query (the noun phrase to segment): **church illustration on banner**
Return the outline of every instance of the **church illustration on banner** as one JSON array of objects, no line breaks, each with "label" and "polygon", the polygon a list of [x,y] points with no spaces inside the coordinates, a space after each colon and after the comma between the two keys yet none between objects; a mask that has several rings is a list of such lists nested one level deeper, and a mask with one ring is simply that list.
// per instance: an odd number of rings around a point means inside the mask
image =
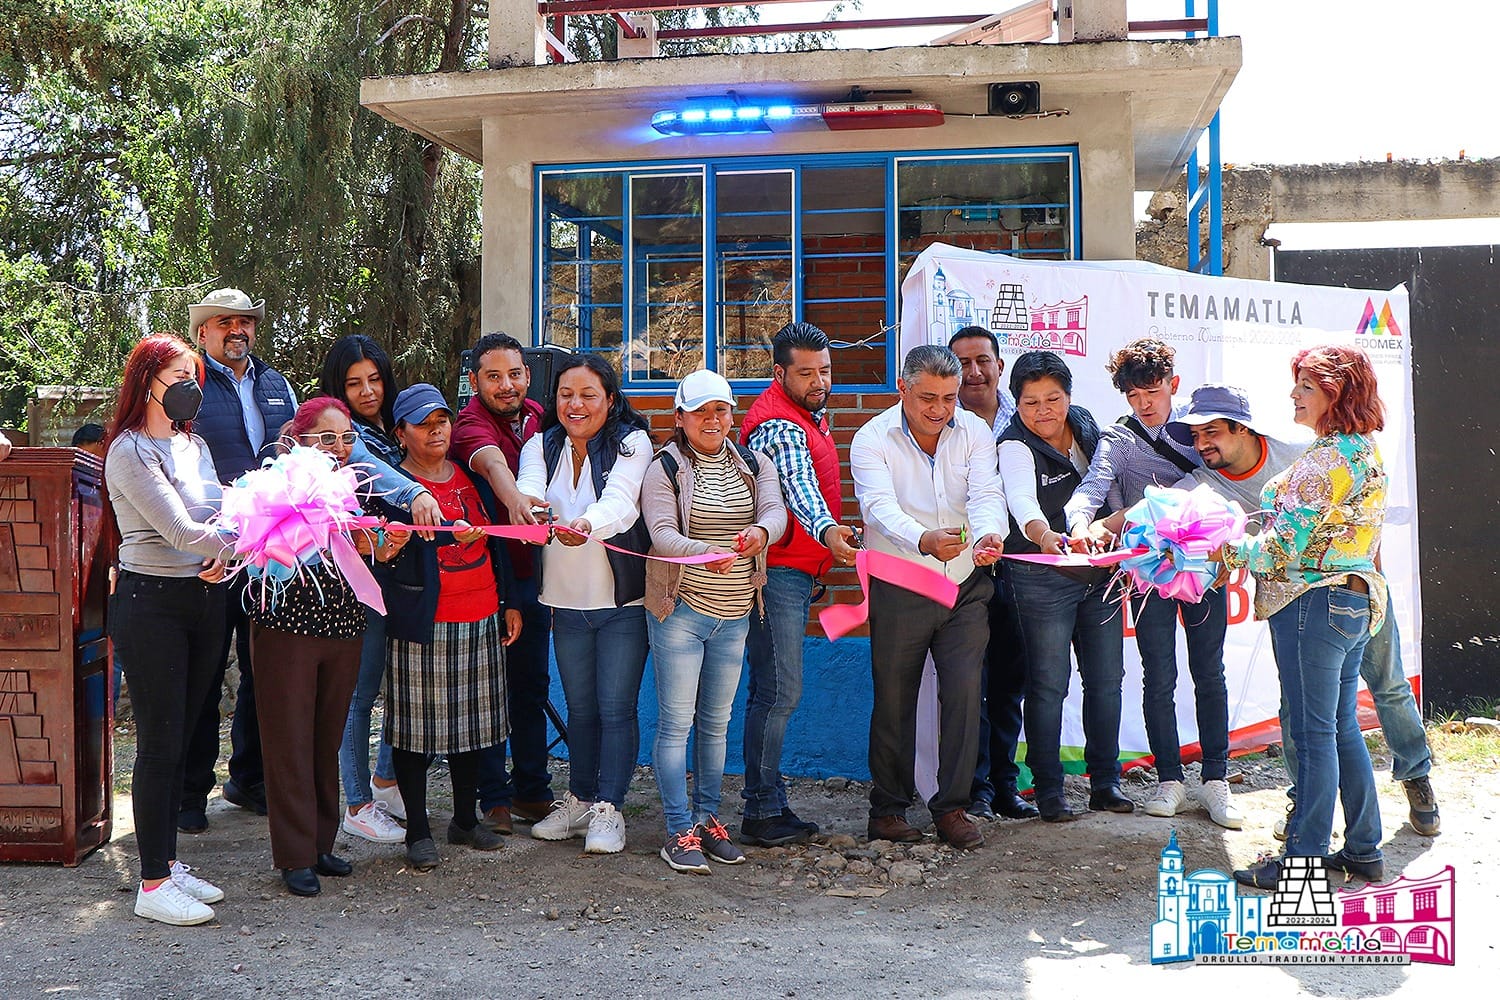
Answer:
[{"label": "church illustration on banner", "polygon": [[958,330],[971,325],[986,326],[1002,345],[1019,350],[1050,350],[1066,355],[1086,355],[1087,312],[1088,303],[1086,294],[1077,300],[1029,308],[1026,303],[1024,286],[1018,282],[999,283],[993,307],[986,313],[977,307],[974,296],[960,287],[949,288],[949,278],[939,265],[932,278],[927,340],[932,343],[945,343]]},{"label": "church illustration on banner", "polygon": [[1158,915],[1151,929],[1151,963],[1158,964],[1189,961],[1196,955],[1226,952],[1226,934],[1256,935],[1262,932],[1267,897],[1249,895],[1240,898],[1237,884],[1231,876],[1213,869],[1200,869],[1185,875],[1183,868],[1184,857],[1173,829],[1168,843],[1160,855],[1157,893]]}]

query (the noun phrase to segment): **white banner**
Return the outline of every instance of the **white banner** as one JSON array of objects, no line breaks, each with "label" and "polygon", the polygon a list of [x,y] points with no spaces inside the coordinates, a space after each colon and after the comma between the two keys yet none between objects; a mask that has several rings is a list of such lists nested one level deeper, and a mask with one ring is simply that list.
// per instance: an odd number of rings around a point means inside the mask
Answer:
[{"label": "white banner", "polygon": [[[933,244],[916,259],[903,283],[899,355],[922,343],[945,343],[954,331],[971,324],[987,327],[998,338],[1008,386],[1009,362],[1027,350],[1050,349],[1065,358],[1074,376],[1073,402],[1091,410],[1102,426],[1129,412],[1123,397],[1111,384],[1104,365],[1111,353],[1134,339],[1151,335],[1175,347],[1181,402],[1202,382],[1224,382],[1246,390],[1257,430],[1290,441],[1311,441],[1311,433],[1292,422],[1290,360],[1298,349],[1328,343],[1352,344],[1366,350],[1374,363],[1386,412],[1386,429],[1376,435],[1389,477],[1388,516],[1381,551],[1400,626],[1404,669],[1416,688],[1420,677],[1420,606],[1408,293],[1403,286],[1390,291],[1357,290],[1204,276],[1140,262],[1045,262]],[[1240,573],[1230,582],[1225,657],[1233,747],[1247,747],[1274,739],[1280,691],[1267,628],[1252,616],[1253,584]],[[1127,637],[1121,751],[1126,759],[1149,753],[1141,711],[1141,667],[1134,642]],[[1196,744],[1197,731],[1185,643],[1179,630],[1177,713],[1182,744]],[[1083,743],[1079,694],[1075,683],[1064,715],[1064,756],[1079,757]]]}]

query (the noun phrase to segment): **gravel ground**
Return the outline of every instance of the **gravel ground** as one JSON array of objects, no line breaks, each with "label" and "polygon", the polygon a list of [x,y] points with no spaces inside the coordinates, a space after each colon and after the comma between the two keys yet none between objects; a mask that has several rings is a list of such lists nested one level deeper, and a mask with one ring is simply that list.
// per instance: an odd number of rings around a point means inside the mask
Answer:
[{"label": "gravel ground", "polygon": [[[270,862],[265,820],[213,799],[208,833],[181,839],[180,855],[227,892],[216,922],[197,928],[167,928],[132,916],[136,864],[128,795],[118,794],[114,841],[76,867],[0,865],[0,996],[175,997],[670,997],[702,992],[728,997],[978,997],[1147,996],[1146,990],[1253,989],[1258,1000],[1287,996],[1433,996],[1436,990],[1493,982],[1500,968],[1493,929],[1500,918],[1495,754],[1434,770],[1445,832],[1432,840],[1411,831],[1400,786],[1379,774],[1389,874],[1427,874],[1451,863],[1457,871],[1457,966],[1236,968],[1149,965],[1158,854],[1175,827],[1189,869],[1241,867],[1273,844],[1270,827],[1284,809],[1284,772],[1274,755],[1241,758],[1235,801],[1248,816],[1244,831],[1222,831],[1197,809],[1172,820],[1096,813],[1064,826],[1002,820],[984,825],[986,846],[959,853],[933,839],[907,847],[864,840],[867,785],[836,779],[793,783],[794,807],[825,828],[811,845],[748,850],[749,862],[702,877],[671,872],[660,859],[661,813],[650,771],[639,770],[625,809],[630,839],[622,856],[584,856],[580,841],[547,844],[520,833],[493,855],[442,845],[443,864],[429,875],[406,870],[400,849],[341,838],[337,849],[357,865],[351,879],[325,879],[323,896],[304,900],[286,895]],[[434,829],[447,826],[447,781],[439,766],[432,779]],[[1126,783],[1127,794],[1144,801],[1153,776],[1136,771]],[[725,821],[735,826],[739,783],[726,778]],[[119,737],[121,785],[128,789],[129,729]],[[1070,779],[1075,807],[1087,797],[1083,779]],[[558,762],[554,787],[566,787],[566,763]]]}]

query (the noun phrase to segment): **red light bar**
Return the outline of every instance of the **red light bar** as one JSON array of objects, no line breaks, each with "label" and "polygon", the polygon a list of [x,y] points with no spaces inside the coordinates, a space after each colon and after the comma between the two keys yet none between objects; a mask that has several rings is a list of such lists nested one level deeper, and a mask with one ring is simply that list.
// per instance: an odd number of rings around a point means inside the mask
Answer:
[{"label": "red light bar", "polygon": [[834,131],[870,129],[913,128],[940,126],[945,121],[940,105],[923,102],[882,102],[878,103],[848,103],[828,104],[822,105],[822,117],[828,128]]}]

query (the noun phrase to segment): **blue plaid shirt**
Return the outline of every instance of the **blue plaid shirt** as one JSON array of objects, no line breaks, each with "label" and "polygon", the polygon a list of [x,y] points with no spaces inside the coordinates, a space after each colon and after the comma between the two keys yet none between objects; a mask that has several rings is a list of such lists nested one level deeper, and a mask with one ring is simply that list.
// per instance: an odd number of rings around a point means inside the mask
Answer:
[{"label": "blue plaid shirt", "polygon": [[[774,419],[760,423],[748,438],[748,447],[770,456],[777,470],[788,509],[805,531],[821,544],[826,528],[837,523],[832,516],[820,490],[805,432],[800,426],[790,420]],[[809,414],[814,423],[822,422],[826,409]]]}]

